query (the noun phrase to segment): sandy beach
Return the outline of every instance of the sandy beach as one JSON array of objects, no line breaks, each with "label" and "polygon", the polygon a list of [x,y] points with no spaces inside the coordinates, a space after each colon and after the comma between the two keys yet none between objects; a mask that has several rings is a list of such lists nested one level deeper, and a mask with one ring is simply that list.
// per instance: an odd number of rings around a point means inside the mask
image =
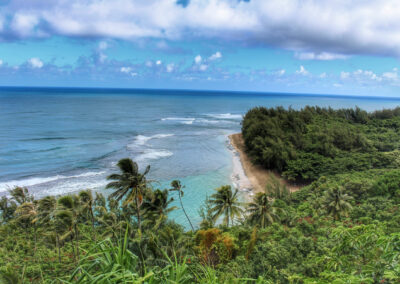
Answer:
[{"label": "sandy beach", "polygon": [[233,180],[239,190],[249,192],[249,195],[252,196],[259,192],[263,192],[270,179],[270,175],[274,175],[281,179],[281,182],[286,184],[292,192],[298,190],[300,187],[295,187],[288,184],[276,174],[257,165],[254,165],[244,150],[245,148],[241,132],[236,134],[229,135],[230,144],[232,145],[234,154],[233,161]]}]

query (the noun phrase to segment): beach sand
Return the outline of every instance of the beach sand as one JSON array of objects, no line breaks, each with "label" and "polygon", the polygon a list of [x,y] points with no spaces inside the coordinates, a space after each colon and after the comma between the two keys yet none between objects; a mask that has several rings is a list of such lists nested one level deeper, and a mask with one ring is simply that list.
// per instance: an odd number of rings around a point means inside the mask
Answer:
[{"label": "beach sand", "polygon": [[265,187],[269,183],[271,175],[275,175],[282,183],[287,185],[292,192],[293,192],[299,189],[299,187],[290,185],[279,176],[271,171],[265,169],[260,166],[253,164],[248,156],[245,152],[245,147],[241,132],[236,134],[229,135],[229,139],[231,144],[233,148],[234,155],[233,160],[233,180],[238,189],[242,191],[249,192],[249,195],[252,196],[259,192],[264,192]]}]

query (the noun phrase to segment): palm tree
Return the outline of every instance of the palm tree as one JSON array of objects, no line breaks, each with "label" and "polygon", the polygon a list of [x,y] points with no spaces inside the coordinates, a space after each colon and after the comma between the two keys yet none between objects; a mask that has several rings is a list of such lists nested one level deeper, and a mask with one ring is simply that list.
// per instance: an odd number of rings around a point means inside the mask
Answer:
[{"label": "palm tree", "polygon": [[187,216],[186,210],[185,210],[182,202],[182,198],[184,194],[184,193],[182,189],[183,188],[185,187],[181,185],[180,181],[176,180],[173,180],[171,183],[172,189],[169,190],[172,191],[177,191],[178,193],[180,204],[183,211],[192,229],[193,232],[194,230],[194,228],[190,220],[188,214]]},{"label": "palm tree", "polygon": [[39,200],[38,205],[38,216],[41,223],[47,223],[51,221],[53,217],[53,215],[56,209],[57,202],[54,196],[47,196]]},{"label": "palm tree", "polygon": [[38,217],[37,204],[32,202],[26,202],[17,207],[15,214],[17,217],[17,221],[24,223],[26,223],[32,226],[34,231],[34,237],[35,247],[34,251],[36,252],[37,244],[37,239],[36,228],[37,230],[36,224],[38,220]]},{"label": "palm tree", "polygon": [[[79,232],[78,228],[79,216],[79,212],[80,210],[78,198],[77,196],[64,196],[58,199],[58,206],[59,206],[58,210],[62,211],[66,221],[68,221],[69,229],[66,235],[64,235],[63,239],[70,237],[73,245],[74,243],[74,238],[76,241],[76,249],[78,260],[80,255],[79,250]],[[66,215],[72,215],[70,217]]]},{"label": "palm tree", "polygon": [[72,229],[73,229],[74,218],[72,213],[68,210],[58,209],[56,212],[54,220],[54,228],[56,236],[56,240],[58,251],[58,256],[60,264],[61,262],[61,256],[60,251],[61,243],[65,240],[69,238],[71,240],[72,246],[72,250],[74,258],[74,261],[76,261],[74,245],[73,239],[72,237],[73,233]]},{"label": "palm tree", "polygon": [[237,192],[238,193],[237,189],[233,193],[230,185],[226,185],[216,189],[217,192],[210,197],[209,201],[212,206],[210,210],[214,221],[218,219],[221,215],[225,215],[223,223],[229,227],[230,222],[232,225],[234,217],[240,216],[243,212],[242,205],[238,200]]},{"label": "palm tree", "polygon": [[145,201],[143,205],[144,216],[146,216],[150,222],[154,224],[154,228],[159,228],[161,224],[163,224],[167,218],[168,214],[178,208],[175,206],[169,208],[170,203],[173,202],[173,198],[168,198],[168,190],[162,190],[156,189],[152,194],[151,198],[148,197]]},{"label": "palm tree", "polygon": [[95,221],[93,209],[94,202],[93,197],[91,190],[80,191],[79,196],[80,205],[81,212],[85,217],[85,218],[89,217],[91,219],[94,241],[96,241]]},{"label": "palm tree", "polygon": [[143,195],[146,188],[147,184],[146,176],[150,170],[150,166],[147,166],[144,172],[140,174],[137,163],[132,161],[130,158],[125,158],[120,160],[117,164],[122,174],[112,174],[106,178],[113,181],[107,184],[106,188],[115,188],[116,190],[109,196],[119,201],[126,196],[125,202],[128,203],[135,201],[136,212],[138,223],[139,230],[141,227],[141,223],[140,208],[142,204],[143,200]]},{"label": "palm tree", "polygon": [[343,189],[339,187],[335,187],[330,189],[326,192],[323,200],[323,204],[328,214],[333,216],[335,220],[339,220],[342,216],[348,216],[348,212],[352,209],[352,205],[348,202],[354,198],[352,197],[347,194],[343,193]]},{"label": "palm tree", "polygon": [[18,187],[18,186],[9,191],[9,192],[13,199],[20,205],[26,202],[32,202],[33,200],[33,196],[30,195],[28,189],[25,187]]},{"label": "palm tree", "polygon": [[271,224],[275,221],[279,219],[279,217],[276,212],[283,209],[274,207],[271,201],[269,201],[269,195],[266,190],[263,194],[262,192],[257,193],[253,201],[250,203],[248,205],[247,211],[249,215],[249,223],[258,225],[262,228],[266,228],[266,225]]}]

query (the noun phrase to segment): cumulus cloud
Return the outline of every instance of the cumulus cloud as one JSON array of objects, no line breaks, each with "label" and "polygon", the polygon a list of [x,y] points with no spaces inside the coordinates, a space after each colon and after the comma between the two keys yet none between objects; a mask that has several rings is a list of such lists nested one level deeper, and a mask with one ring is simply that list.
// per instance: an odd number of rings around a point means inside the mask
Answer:
[{"label": "cumulus cloud", "polygon": [[35,33],[35,27],[39,22],[39,18],[37,14],[26,12],[17,12],[13,17],[9,28],[18,36],[24,37],[28,36],[37,35],[37,33]]},{"label": "cumulus cloud", "polygon": [[202,71],[206,71],[208,67],[206,64],[202,64],[199,66],[199,70]]},{"label": "cumulus cloud", "polygon": [[353,84],[356,83],[360,85],[364,85],[372,86],[383,85],[400,86],[400,78],[397,67],[392,69],[392,70],[380,73],[381,74],[373,72],[375,71],[359,69],[351,72],[347,72],[343,71],[340,74],[340,80],[344,83],[349,83]]},{"label": "cumulus cloud", "polygon": [[299,69],[300,70],[296,70],[296,74],[304,75],[305,76],[310,74],[305,68],[302,64]]},{"label": "cumulus cloud", "polygon": [[210,61],[216,60],[222,57],[222,53],[218,51],[216,53],[212,54],[209,58]]},{"label": "cumulus cloud", "polygon": [[166,66],[166,71],[169,73],[173,72],[175,67],[173,63],[171,63]]},{"label": "cumulus cloud", "polygon": [[194,59],[194,60],[196,64],[200,64],[202,60],[202,57],[199,55],[197,55]]},{"label": "cumulus cloud", "polygon": [[231,41],[245,41],[250,44],[282,47],[299,52],[299,58],[321,60],[342,59],[342,56],[354,54],[370,54],[400,56],[400,2],[396,0],[366,1],[362,0],[346,1],[342,0],[326,1],[302,0],[255,0],[247,1],[225,0],[191,0],[185,5],[179,5],[175,0],[124,0],[104,1],[100,0],[82,1],[78,0],[62,1],[40,1],[12,0],[3,5],[0,14],[0,19],[4,19],[0,33],[0,37],[4,39],[23,37],[38,37],[58,35],[73,37],[83,37],[129,39],[152,38],[173,40],[186,37],[215,38]]},{"label": "cumulus cloud", "polygon": [[280,69],[282,70],[277,71],[277,73],[279,76],[283,76],[286,72],[286,70],[284,69]]},{"label": "cumulus cloud", "polygon": [[162,61],[161,60],[157,60],[156,63],[156,65],[161,65],[162,63]]},{"label": "cumulus cloud", "polygon": [[360,81],[378,81],[378,82],[382,81],[382,77],[377,75],[377,74],[370,70],[365,70],[359,69],[355,71],[350,73],[351,72],[341,72],[340,76],[342,80],[353,79]]},{"label": "cumulus cloud", "polygon": [[3,65],[4,62],[2,62],[4,61],[0,59],[0,66]]},{"label": "cumulus cloud", "polygon": [[129,73],[133,70],[132,69],[131,67],[121,67],[120,70],[120,72],[125,73]]},{"label": "cumulus cloud", "polygon": [[34,58],[29,59],[29,64],[34,68],[38,68],[38,69],[42,68],[44,64],[39,58],[36,57]]}]

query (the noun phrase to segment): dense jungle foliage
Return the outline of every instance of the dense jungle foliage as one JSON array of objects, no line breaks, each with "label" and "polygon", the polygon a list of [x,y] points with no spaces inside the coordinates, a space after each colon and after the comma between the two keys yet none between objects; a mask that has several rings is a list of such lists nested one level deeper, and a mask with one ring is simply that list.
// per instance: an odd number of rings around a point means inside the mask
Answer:
[{"label": "dense jungle foliage", "polygon": [[[354,115],[366,118],[364,122],[349,122],[348,118],[326,120],[328,124],[342,123],[353,129],[352,135],[356,135],[371,155],[388,155],[388,166],[365,168],[358,170],[339,171],[332,174],[320,173],[314,181],[293,193],[278,180],[272,177],[264,192],[257,193],[251,201],[244,203],[239,193],[228,185],[217,188],[212,196],[208,197],[199,213],[202,218],[201,224],[193,224],[185,211],[184,184],[173,180],[169,189],[154,189],[147,178],[150,167],[140,172],[136,163],[129,159],[123,159],[118,162],[119,172],[109,176],[108,197],[86,190],[73,195],[35,199],[26,188],[18,187],[10,190],[9,196],[0,199],[0,283],[400,283],[400,171],[391,159],[397,148],[396,112],[388,111],[390,117],[381,118],[379,113],[369,114],[355,109]],[[311,122],[329,114],[337,116],[352,112],[306,108],[312,115],[304,127],[314,129]],[[262,123],[256,118],[274,110],[256,109],[247,114],[243,128],[254,129],[249,123],[251,115],[255,124]],[[172,210],[181,210],[187,219],[186,229],[167,217]],[[335,145],[334,152],[366,154],[352,145],[354,151],[344,150]],[[171,207],[171,198],[179,199],[179,208]],[[291,110],[276,109],[275,111],[300,114]],[[378,145],[387,145],[382,149]]]},{"label": "dense jungle foliage", "polygon": [[291,109],[258,107],[251,110],[245,115],[242,126],[243,138],[248,151],[254,162],[272,170],[276,170],[289,180],[306,182],[313,181],[324,175],[330,175],[352,171],[362,171],[371,169],[398,168],[400,161],[400,108],[369,113],[358,108],[334,110],[330,108],[306,107],[299,111]]}]

